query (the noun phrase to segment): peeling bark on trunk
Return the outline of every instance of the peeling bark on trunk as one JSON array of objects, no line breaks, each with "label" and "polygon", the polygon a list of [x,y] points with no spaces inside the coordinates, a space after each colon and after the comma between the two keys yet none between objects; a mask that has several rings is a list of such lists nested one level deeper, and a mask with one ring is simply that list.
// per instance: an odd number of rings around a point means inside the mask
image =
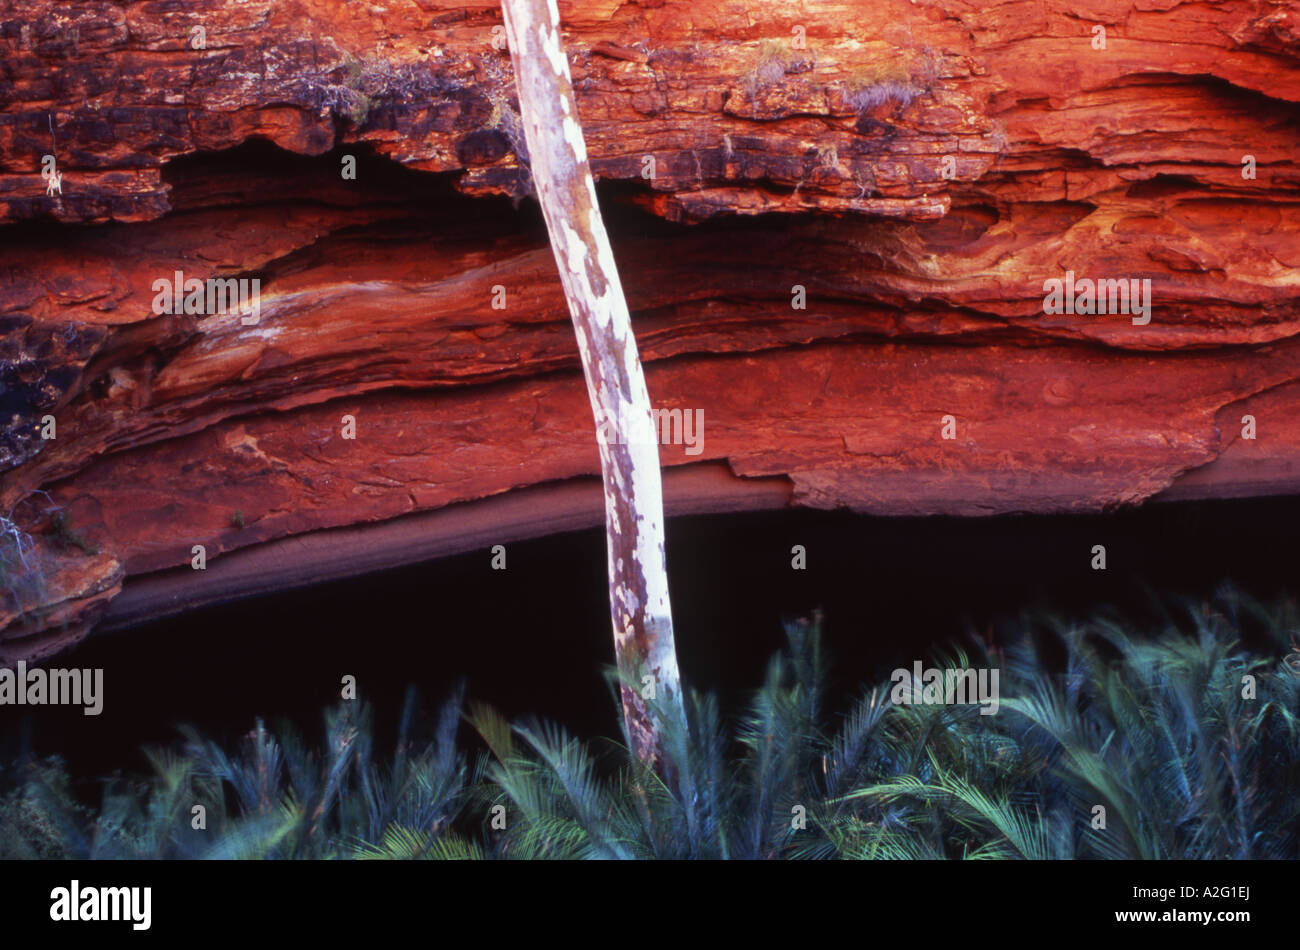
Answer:
[{"label": "peeling bark on trunk", "polygon": [[555,0],[502,0],[532,174],[571,313],[597,429],[604,487],[611,614],[618,667],[625,681],[621,688],[623,713],[633,751],[638,759],[663,771],[663,731],[641,689],[629,688],[628,683],[651,685],[660,712],[685,723],[667,582],[660,463],[650,402],[625,299],[599,208],[560,34]]}]

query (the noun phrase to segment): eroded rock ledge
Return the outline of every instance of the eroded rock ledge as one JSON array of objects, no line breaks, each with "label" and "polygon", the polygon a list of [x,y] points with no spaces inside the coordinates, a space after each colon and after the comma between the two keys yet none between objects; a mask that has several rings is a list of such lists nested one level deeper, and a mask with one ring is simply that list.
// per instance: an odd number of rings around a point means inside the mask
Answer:
[{"label": "eroded rock ledge", "polygon": [[[664,446],[669,512],[740,510],[791,504],[895,514],[1088,511],[1153,499],[1295,493],[1300,459],[1300,3],[1239,1],[1148,4],[878,0],[806,4],[581,0],[560,5],[582,119],[656,406],[704,412],[700,451]],[[591,420],[562,294],[529,191],[507,53],[493,46],[497,6],[436,0],[156,3],[15,1],[0,19],[0,506],[6,511],[0,661],[46,656],[73,643],[107,615],[112,626],[245,593],[597,522],[601,503],[586,481],[598,471]],[[1126,315],[1044,315],[1043,283],[1070,270],[1081,277],[1151,280],[1151,322],[1138,326]],[[154,313],[154,281],[175,274],[260,280],[260,317]],[[54,154],[63,192],[49,196],[39,169]],[[210,571],[188,570],[194,544],[205,545]]]}]

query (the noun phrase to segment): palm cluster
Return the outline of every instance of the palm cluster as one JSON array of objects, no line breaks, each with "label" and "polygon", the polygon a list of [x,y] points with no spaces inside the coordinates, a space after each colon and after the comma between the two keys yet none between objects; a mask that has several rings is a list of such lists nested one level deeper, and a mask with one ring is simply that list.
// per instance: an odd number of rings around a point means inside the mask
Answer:
[{"label": "palm cluster", "polygon": [[[312,750],[290,727],[269,731],[260,721],[233,755],[190,730],[177,750],[151,753],[152,777],[108,784],[98,811],[77,805],[58,761],[28,762],[17,785],[0,802],[0,857],[567,858],[1300,858],[1300,666],[1293,642],[1300,620],[1288,604],[1265,610],[1239,594],[1225,593],[1212,604],[1189,605],[1152,634],[1136,639],[1115,619],[1097,618],[1083,624],[1026,619],[1006,647],[974,646],[936,661],[938,668],[994,667],[1000,670],[1000,709],[986,716],[974,705],[894,704],[889,683],[865,691],[837,718],[826,714],[827,674],[819,618],[787,624],[787,641],[739,721],[727,723],[715,697],[689,692],[686,724],[666,718],[659,767],[644,766],[615,741],[594,747],[553,724],[531,720],[510,723],[489,707],[464,707],[459,692],[443,705],[425,739],[413,739],[417,702],[409,693],[395,749],[383,764],[375,758],[369,709],[354,701],[327,713],[324,746]],[[456,741],[461,720],[470,722],[483,748],[474,755]],[[1265,647],[1249,650],[1239,640],[1247,626]],[[194,805],[205,810],[206,828],[195,829]]]}]

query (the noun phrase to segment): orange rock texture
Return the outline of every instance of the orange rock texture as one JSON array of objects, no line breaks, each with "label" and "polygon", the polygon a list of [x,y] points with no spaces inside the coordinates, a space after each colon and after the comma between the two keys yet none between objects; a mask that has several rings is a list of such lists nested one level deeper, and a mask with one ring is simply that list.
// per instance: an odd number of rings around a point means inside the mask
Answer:
[{"label": "orange rock texture", "polygon": [[[894,515],[1090,511],[1160,499],[1295,493],[1300,477],[1300,2],[898,0],[576,0],[559,4],[581,119],[656,406],[667,410],[662,454],[669,513],[801,505]],[[0,16],[0,584],[0,663],[51,656],[91,631],[247,593],[515,539],[601,521],[593,427],[566,306],[534,203],[499,7],[451,0],[196,0],[184,3],[11,0]],[[1149,288],[1149,314],[1046,306],[1049,283],[1067,278]],[[164,284],[242,279],[258,291],[256,311],[180,305]]]}]

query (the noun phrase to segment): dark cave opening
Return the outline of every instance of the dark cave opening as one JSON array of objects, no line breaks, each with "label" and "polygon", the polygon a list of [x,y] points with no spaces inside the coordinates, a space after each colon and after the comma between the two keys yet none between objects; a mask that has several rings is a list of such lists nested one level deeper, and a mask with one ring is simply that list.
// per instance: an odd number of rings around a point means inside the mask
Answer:
[{"label": "dark cave opening", "polygon": [[[488,550],[193,612],[127,631],[92,637],[48,666],[104,669],[104,712],[88,718],[78,706],[0,709],[0,751],[10,764],[25,752],[62,755],[93,798],[91,776],[148,771],[141,748],[176,741],[176,724],[187,723],[228,744],[247,732],[258,717],[290,720],[309,741],[320,740],[321,710],[337,701],[343,675],[356,676],[360,696],[374,705],[378,749],[390,747],[407,685],[414,685],[431,712],[463,676],[469,700],[490,703],[511,718],[531,714],[555,720],[582,737],[618,737],[616,708],[601,671],[613,661],[606,600],[604,532],[588,530],[507,545],[507,570],[492,570]],[[1114,606],[1140,621],[1153,621],[1152,593],[1168,603],[1208,598],[1225,581],[1262,600],[1300,593],[1287,551],[1300,499],[1274,498],[1156,505],[1102,515],[887,519],[837,512],[800,510],[674,518],[668,524],[670,578],[681,668],[690,686],[720,693],[724,711],[735,716],[783,641],[782,621],[822,607],[834,681],[828,709],[836,712],[864,684],[887,681],[890,669],[930,657],[935,649],[1036,608],[1071,617]],[[1107,570],[1090,567],[1094,544],[1106,546]],[[791,547],[806,548],[807,569],[793,570]]]}]

